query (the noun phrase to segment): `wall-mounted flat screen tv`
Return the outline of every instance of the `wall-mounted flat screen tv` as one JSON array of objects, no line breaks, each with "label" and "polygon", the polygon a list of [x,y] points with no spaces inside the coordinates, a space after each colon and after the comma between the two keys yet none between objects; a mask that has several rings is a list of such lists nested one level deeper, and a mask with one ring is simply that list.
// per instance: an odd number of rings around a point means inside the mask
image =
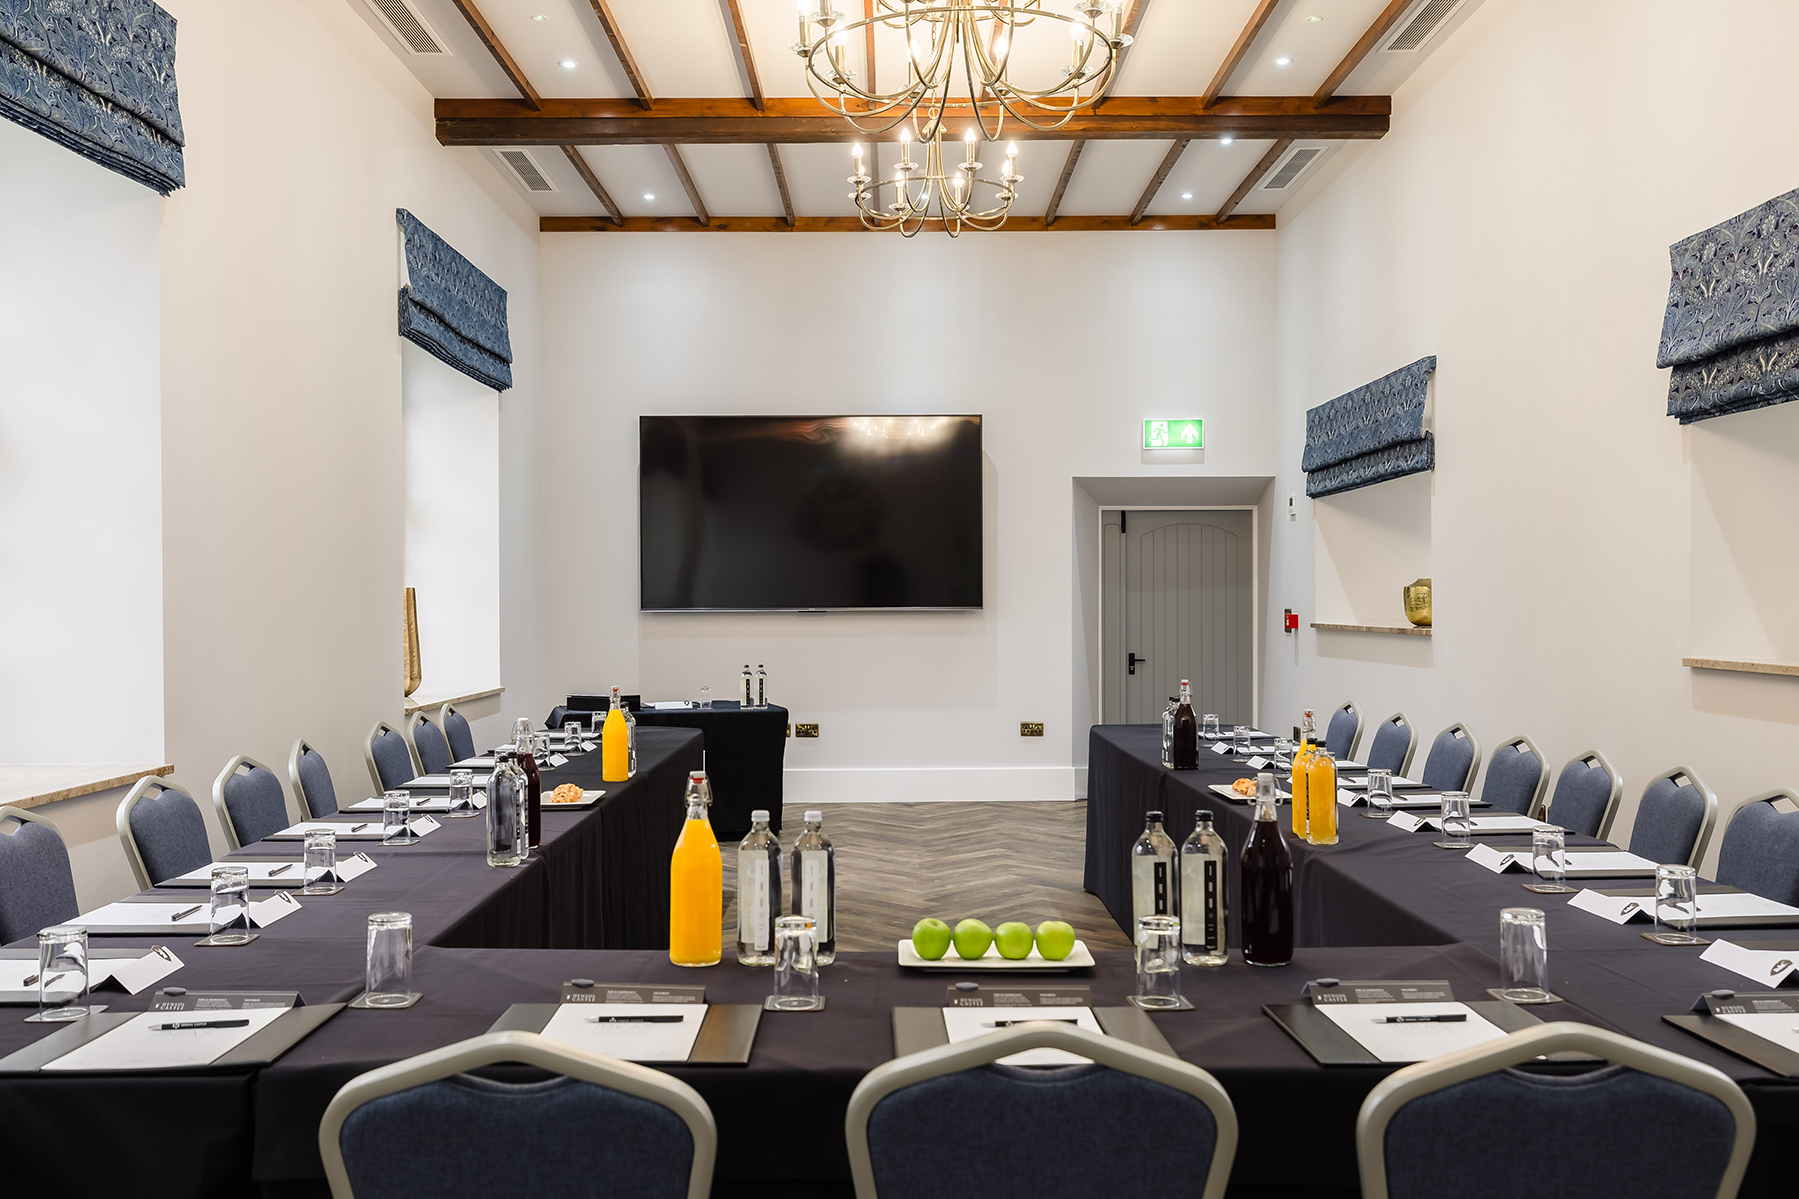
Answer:
[{"label": "wall-mounted flat screen tv", "polygon": [[978,609],[983,603],[981,417],[977,415],[912,416],[640,416],[640,606],[645,611],[749,610]]}]

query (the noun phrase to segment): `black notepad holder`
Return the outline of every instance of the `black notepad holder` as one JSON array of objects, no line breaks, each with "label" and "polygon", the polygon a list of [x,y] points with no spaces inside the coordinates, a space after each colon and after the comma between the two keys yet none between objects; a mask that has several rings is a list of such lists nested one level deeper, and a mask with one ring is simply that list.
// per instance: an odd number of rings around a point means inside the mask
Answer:
[{"label": "black notepad holder", "polygon": [[[248,1068],[269,1065],[340,1011],[346,1005],[339,1003],[306,1006],[296,993],[236,992],[189,992],[182,988],[171,988],[156,993],[149,1011],[195,1011],[220,1012],[226,1009],[199,1006],[200,1001],[222,998],[229,1000],[284,998],[293,1004],[279,1017],[213,1061],[201,1066],[183,1066],[168,1070],[129,1070],[67,1071],[74,1076],[93,1074],[187,1073]],[[0,1060],[0,1075],[31,1074],[71,1052],[139,1016],[143,1012],[106,1012],[81,1019]],[[264,1001],[256,1006],[272,1006]]]},{"label": "black notepad holder", "polygon": [[1799,1079],[1799,1055],[1721,1018],[1722,1014],[1745,1014],[1755,1012],[1788,1012],[1799,1022],[1799,992],[1740,992],[1729,990],[1716,990],[1699,996],[1691,1014],[1664,1015],[1664,1021],[1779,1076]]}]

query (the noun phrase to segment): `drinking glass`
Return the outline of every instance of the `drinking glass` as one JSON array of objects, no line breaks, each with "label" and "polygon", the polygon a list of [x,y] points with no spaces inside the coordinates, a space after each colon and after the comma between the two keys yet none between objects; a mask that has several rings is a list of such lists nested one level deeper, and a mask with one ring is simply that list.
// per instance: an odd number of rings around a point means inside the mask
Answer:
[{"label": "drinking glass", "polygon": [[1704,939],[1697,937],[1697,873],[1694,867],[1681,864],[1661,864],[1656,867],[1655,932],[1653,939],[1662,944],[1705,944]]},{"label": "drinking glass", "polygon": [[367,923],[367,951],[365,985],[367,1006],[372,1008],[409,1006],[415,998],[411,990],[412,954],[412,915],[405,912],[370,913]]},{"label": "drinking glass", "polygon": [[1557,826],[1541,825],[1532,830],[1532,866],[1539,883],[1527,885],[1529,889],[1537,893],[1550,894],[1571,893],[1574,889],[1565,885],[1567,862],[1565,846],[1565,830]]},{"label": "drinking glass", "polygon": [[1501,999],[1521,1003],[1540,1003],[1548,1001],[1546,923],[1544,911],[1532,908],[1517,907],[1501,909],[1501,944],[1500,951],[1503,981],[1499,992]]},{"label": "drinking glass", "polygon": [[1201,733],[1205,738],[1216,741],[1220,737],[1220,723],[1217,715],[1208,713],[1203,716]]},{"label": "drinking glass", "polygon": [[1231,733],[1233,756],[1239,759],[1246,759],[1250,752],[1250,727],[1243,725],[1235,725]]},{"label": "drinking glass", "polygon": [[1291,740],[1283,739],[1276,739],[1274,743],[1274,765],[1278,768],[1289,771],[1292,765],[1295,746]]},{"label": "drinking glass", "polygon": [[387,845],[405,845],[414,843],[417,839],[408,822],[410,811],[410,793],[404,790],[389,790],[383,794],[383,809],[384,819],[382,844]]},{"label": "drinking glass", "polygon": [[60,1023],[79,1019],[90,1014],[87,930],[76,926],[53,926],[38,932],[38,1012],[25,1018],[27,1022]]},{"label": "drinking glass", "polygon": [[1129,997],[1134,1006],[1147,1009],[1178,1009],[1187,1006],[1181,995],[1180,974],[1180,920],[1172,916],[1145,915],[1138,918],[1136,939],[1137,993]]},{"label": "drinking glass", "polygon": [[710,710],[712,706],[710,686],[701,686],[699,690],[700,699],[698,705],[701,710]]},{"label": "drinking glass", "polygon": [[216,945],[241,945],[253,939],[249,931],[248,900],[248,866],[221,865],[213,867],[211,874],[211,902],[210,925],[211,941]]},{"label": "drinking glass", "polygon": [[305,833],[302,866],[304,884],[300,893],[308,896],[333,894],[342,889],[336,870],[335,830],[315,830]]},{"label": "drinking glass", "polygon": [[1364,818],[1384,820],[1389,819],[1394,809],[1394,796],[1392,784],[1392,772],[1388,769],[1370,769],[1368,773],[1367,800],[1367,807],[1363,814]]},{"label": "drinking glass", "polygon": [[769,1003],[774,1010],[816,1010],[823,1007],[823,1001],[819,994],[819,982],[815,954],[815,920],[805,916],[786,916],[775,920],[776,957],[774,987]]},{"label": "drinking glass", "polygon": [[469,818],[478,815],[473,798],[473,785],[472,770],[464,768],[450,770],[449,805],[446,815],[451,818]]},{"label": "drinking glass", "polygon": [[1442,793],[1440,800],[1440,822],[1445,839],[1434,843],[1439,847],[1459,849],[1472,848],[1474,843],[1471,839],[1472,823],[1470,813],[1470,798],[1466,792],[1449,791]]},{"label": "drinking glass", "polygon": [[550,751],[549,736],[548,732],[537,732],[532,735],[532,747],[533,753],[537,760],[547,768],[548,764],[548,758]]},{"label": "drinking glass", "polygon": [[582,739],[579,719],[569,719],[564,722],[562,729],[565,744],[564,753],[579,753],[582,748]]}]

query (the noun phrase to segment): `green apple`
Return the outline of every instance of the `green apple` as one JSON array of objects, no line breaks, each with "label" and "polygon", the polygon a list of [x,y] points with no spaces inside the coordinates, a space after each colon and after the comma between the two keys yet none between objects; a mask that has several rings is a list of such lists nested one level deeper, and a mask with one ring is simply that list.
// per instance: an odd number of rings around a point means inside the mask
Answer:
[{"label": "green apple", "polygon": [[1002,957],[1011,960],[1019,960],[1029,956],[1033,943],[1032,928],[1021,922],[1011,921],[1000,924],[994,931],[994,941]]},{"label": "green apple", "polygon": [[943,958],[950,946],[952,933],[949,926],[941,920],[927,917],[917,922],[912,932],[913,948],[921,959],[934,961]]},{"label": "green apple", "polygon": [[1075,942],[1075,932],[1068,923],[1061,921],[1044,921],[1036,927],[1036,946],[1043,959],[1058,961],[1066,959],[1073,949]]},{"label": "green apple", "polygon": [[969,918],[961,921],[955,926],[953,939],[957,955],[965,960],[977,960],[985,955],[993,940],[993,934],[989,927],[980,920]]}]

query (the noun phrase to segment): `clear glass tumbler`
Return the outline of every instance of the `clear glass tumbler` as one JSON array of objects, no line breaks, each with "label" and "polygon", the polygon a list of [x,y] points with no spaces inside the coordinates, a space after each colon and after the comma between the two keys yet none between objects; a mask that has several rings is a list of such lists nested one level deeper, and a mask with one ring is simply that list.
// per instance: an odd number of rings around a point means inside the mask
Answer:
[{"label": "clear glass tumbler", "polygon": [[702,710],[710,710],[712,706],[711,694],[711,690],[710,686],[701,686],[699,690],[699,696],[698,707]]},{"label": "clear glass tumbler", "polygon": [[303,885],[300,894],[310,896],[335,894],[343,888],[336,872],[336,833],[332,830],[316,830],[305,833],[303,852]]},{"label": "clear glass tumbler", "polygon": [[1541,825],[1532,831],[1532,868],[1539,882],[1527,888],[1537,893],[1550,894],[1571,893],[1574,889],[1565,885],[1567,862],[1565,843],[1565,830],[1557,826]]},{"label": "clear glass tumbler", "polygon": [[366,1005],[373,1008],[409,1006],[414,998],[411,988],[412,958],[412,915],[405,912],[370,913],[367,922],[367,949],[365,983]]},{"label": "clear glass tumbler", "polygon": [[582,749],[581,725],[578,719],[566,719],[562,728],[564,739],[564,754],[580,753]]},{"label": "clear glass tumbler", "polygon": [[819,993],[819,974],[816,962],[815,937],[815,920],[806,916],[786,916],[775,920],[776,959],[773,991],[769,1005],[778,1010],[815,1010],[823,1007],[823,1001]]},{"label": "clear glass tumbler", "polygon": [[211,940],[216,945],[235,945],[247,943],[253,939],[249,929],[248,898],[248,866],[220,865],[211,870],[211,905],[210,924]]},{"label": "clear glass tumbler", "polygon": [[1466,792],[1453,791],[1442,793],[1440,800],[1440,813],[1439,817],[1444,839],[1435,843],[1438,847],[1460,849],[1473,847],[1471,836],[1470,798]]},{"label": "clear glass tumbler", "polygon": [[473,778],[472,769],[458,768],[450,770],[450,780],[447,816],[451,818],[471,818],[479,814],[473,798]]},{"label": "clear glass tumbler", "polygon": [[1203,714],[1201,733],[1203,737],[1216,741],[1220,735],[1220,728],[1219,717],[1215,714]]},{"label": "clear glass tumbler", "polygon": [[1516,907],[1501,909],[1501,945],[1502,985],[1499,992],[1501,999],[1522,1003],[1542,1003],[1550,998],[1547,983],[1546,915],[1540,909]]},{"label": "clear glass tumbler", "polygon": [[1367,808],[1363,813],[1365,818],[1385,820],[1390,818],[1394,809],[1394,798],[1391,770],[1376,768],[1368,771]]},{"label": "clear glass tumbler", "polygon": [[1233,727],[1231,737],[1234,756],[1239,760],[1248,758],[1250,751],[1250,727],[1243,725],[1237,725]]},{"label": "clear glass tumbler", "polygon": [[1292,741],[1285,739],[1276,739],[1274,743],[1274,766],[1284,771],[1291,770],[1295,746]]},{"label": "clear glass tumbler", "polygon": [[409,820],[411,803],[409,792],[404,790],[389,790],[383,794],[383,809],[384,819],[382,844],[387,845],[410,845],[418,839],[410,827]]},{"label": "clear glass tumbler", "polygon": [[1171,916],[1146,915],[1138,917],[1136,943],[1137,993],[1129,998],[1135,1006],[1148,1009],[1177,1009],[1186,1006],[1181,994],[1180,968],[1181,964],[1180,925],[1178,918]]},{"label": "clear glass tumbler", "polygon": [[1702,944],[1707,942],[1697,936],[1697,873],[1696,868],[1682,864],[1661,864],[1656,867],[1655,932],[1653,939],[1662,944]]},{"label": "clear glass tumbler", "polygon": [[38,1012],[25,1018],[27,1022],[61,1023],[80,1019],[90,1013],[87,930],[76,926],[53,926],[38,932],[39,959],[35,982],[38,989]]}]

